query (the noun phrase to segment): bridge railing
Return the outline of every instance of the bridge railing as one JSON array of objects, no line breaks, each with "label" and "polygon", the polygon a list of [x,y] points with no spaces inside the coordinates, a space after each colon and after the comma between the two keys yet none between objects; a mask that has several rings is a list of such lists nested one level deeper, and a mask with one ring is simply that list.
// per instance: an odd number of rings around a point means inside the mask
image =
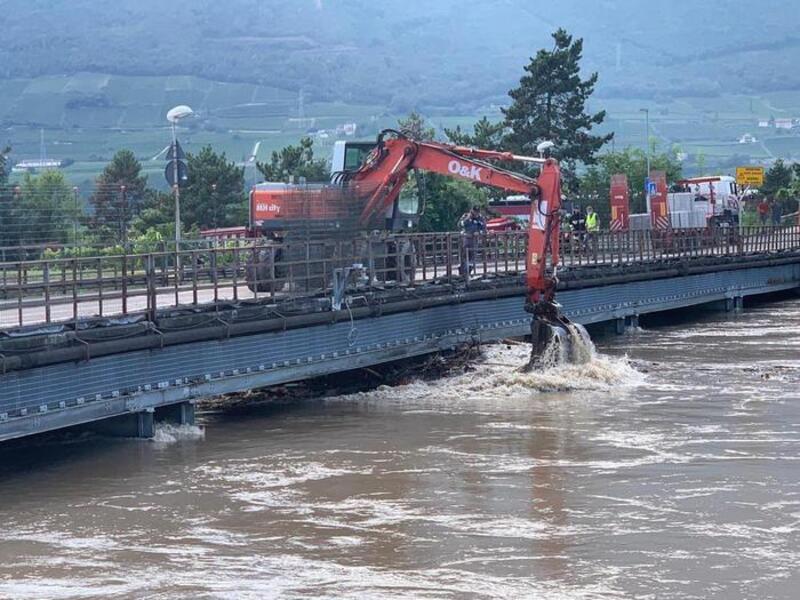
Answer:
[{"label": "bridge railing", "polygon": [[[144,317],[154,319],[158,311],[179,307],[248,300],[264,300],[279,303],[345,291],[352,295],[362,291],[435,282],[470,284],[473,280],[521,274],[525,270],[526,240],[525,232],[504,232],[469,238],[457,233],[393,235],[379,234],[351,239],[341,237],[315,241],[276,243],[255,240],[248,245],[90,257],[60,258],[0,263],[0,331],[31,325],[73,322],[76,328],[84,318]],[[564,268],[576,268],[655,263],[693,258],[742,256],[800,249],[800,227],[741,230],[703,230],[604,232],[561,235],[561,257]]]}]

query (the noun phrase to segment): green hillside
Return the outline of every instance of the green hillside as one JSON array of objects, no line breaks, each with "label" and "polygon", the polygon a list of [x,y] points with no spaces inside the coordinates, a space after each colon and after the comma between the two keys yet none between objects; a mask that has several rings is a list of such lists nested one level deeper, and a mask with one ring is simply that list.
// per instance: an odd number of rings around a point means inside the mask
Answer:
[{"label": "green hillside", "polygon": [[[548,34],[561,25],[585,40],[585,69],[601,73],[594,105],[610,110],[606,128],[616,131],[618,145],[644,144],[640,107],[650,107],[656,137],[662,145],[676,145],[722,166],[736,160],[800,156],[798,136],[756,131],[757,121],[771,117],[800,117],[800,73],[794,67],[800,55],[800,35],[795,30],[794,5],[787,0],[764,0],[757,5],[740,0],[700,3],[682,0],[643,2],[639,0],[565,0],[555,5],[527,0],[381,0],[228,0],[179,0],[169,3],[144,0],[103,3],[96,0],[6,0],[2,6],[0,50],[0,143],[11,142],[16,159],[40,155],[40,130],[44,129],[47,155],[77,161],[69,171],[76,182],[88,178],[120,147],[129,147],[144,160],[155,156],[170,139],[163,116],[174,104],[190,104],[199,115],[181,132],[188,150],[209,142],[238,161],[247,159],[257,147],[259,157],[309,132],[330,131],[347,121],[359,124],[359,137],[369,137],[412,109],[422,110],[437,126],[470,121],[483,114],[496,116],[530,55],[551,42]],[[744,133],[758,133],[759,143],[742,145],[737,142]],[[333,139],[326,134],[316,140],[323,153]],[[150,169],[155,175],[162,163],[153,160]]]}]

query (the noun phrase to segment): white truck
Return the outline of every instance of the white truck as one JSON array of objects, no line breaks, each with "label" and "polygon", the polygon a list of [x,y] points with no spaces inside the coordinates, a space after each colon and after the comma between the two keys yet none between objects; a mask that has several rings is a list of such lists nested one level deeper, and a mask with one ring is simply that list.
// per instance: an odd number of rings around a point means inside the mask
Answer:
[{"label": "white truck", "polygon": [[[676,187],[682,191],[668,192],[667,201],[670,224],[672,229],[695,229],[709,227],[738,227],[742,195],[734,177],[728,176],[715,176],[685,179],[676,183]],[[648,197],[647,213],[630,215],[630,227],[634,230],[651,229],[651,208]]]}]

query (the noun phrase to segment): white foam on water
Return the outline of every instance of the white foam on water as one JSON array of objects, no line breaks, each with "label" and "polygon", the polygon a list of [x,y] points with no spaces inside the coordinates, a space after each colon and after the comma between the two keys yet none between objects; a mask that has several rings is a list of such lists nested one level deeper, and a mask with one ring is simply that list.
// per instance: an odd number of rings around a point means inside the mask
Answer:
[{"label": "white foam on water", "polygon": [[205,431],[203,427],[192,425],[176,425],[168,423],[156,423],[154,434],[152,441],[159,444],[172,444],[183,441],[201,440],[205,438]]},{"label": "white foam on water", "polygon": [[628,359],[599,354],[583,326],[573,325],[568,332],[569,343],[565,344],[557,338],[552,341],[539,361],[530,371],[524,372],[519,368],[527,363],[530,351],[527,345],[494,345],[487,348],[484,360],[476,365],[476,372],[448,379],[448,386],[465,387],[467,391],[500,393],[506,395],[514,395],[527,391],[543,392],[593,390],[608,390],[634,386],[644,381],[644,376],[633,367]]},{"label": "white foam on water", "polygon": [[571,332],[569,346],[554,340],[533,369],[524,372],[522,368],[530,362],[530,346],[526,344],[493,344],[485,346],[481,358],[474,363],[468,372],[431,381],[418,380],[399,386],[383,386],[371,391],[327,398],[325,402],[356,402],[388,404],[412,404],[416,411],[423,407],[429,410],[433,404],[437,413],[457,411],[467,404],[475,410],[489,403],[503,402],[505,398],[525,398],[531,395],[555,392],[612,391],[631,389],[645,381],[645,375],[637,370],[626,357],[616,357],[598,353],[583,327],[577,325]]}]

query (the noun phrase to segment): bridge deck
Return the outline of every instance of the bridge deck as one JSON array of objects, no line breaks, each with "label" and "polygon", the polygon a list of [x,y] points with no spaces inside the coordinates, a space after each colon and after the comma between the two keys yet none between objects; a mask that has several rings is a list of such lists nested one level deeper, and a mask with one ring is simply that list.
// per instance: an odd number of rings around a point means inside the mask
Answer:
[{"label": "bridge deck", "polygon": [[[490,341],[527,333],[530,319],[523,309],[521,279],[515,269],[506,274],[490,269],[489,259],[481,259],[487,274],[467,279],[451,272],[428,278],[427,285],[409,285],[383,279],[380,286],[351,282],[349,301],[339,311],[331,309],[330,290],[318,296],[296,289],[260,295],[258,303],[247,296],[231,303],[203,306],[199,299],[180,309],[158,292],[154,299],[167,305],[145,305],[142,313],[128,303],[127,321],[99,320],[57,322],[53,304],[47,329],[0,333],[0,441],[105,418],[139,413],[224,392],[238,391],[362,367],[448,348],[465,341]],[[785,238],[764,231],[762,240],[749,239],[748,244],[774,243],[772,251],[746,252],[746,244],[722,252],[722,244],[695,250],[666,250],[647,261],[598,259],[589,266],[575,265],[565,272],[559,297],[569,318],[587,324],[715,302],[734,308],[737,298],[800,287],[800,244],[778,243]],[[185,270],[192,287],[178,292],[193,294],[198,271]],[[457,270],[457,252],[450,253],[450,270]],[[95,293],[73,287],[73,295]]]}]

